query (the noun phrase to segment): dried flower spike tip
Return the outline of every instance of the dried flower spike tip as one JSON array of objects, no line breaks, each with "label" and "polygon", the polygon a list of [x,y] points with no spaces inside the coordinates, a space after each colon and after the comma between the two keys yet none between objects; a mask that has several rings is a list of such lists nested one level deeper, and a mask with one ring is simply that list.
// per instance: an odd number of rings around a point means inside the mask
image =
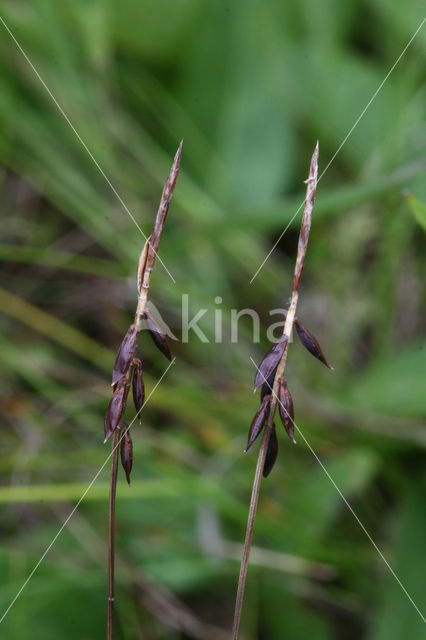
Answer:
[{"label": "dried flower spike tip", "polygon": [[125,335],[119,348],[117,354],[113,369],[112,380],[112,386],[119,382],[126,374],[128,370],[135,352],[137,336],[137,329],[135,324],[132,324]]},{"label": "dried flower spike tip", "polygon": [[331,370],[334,370],[334,367],[330,365],[326,359],[318,342],[316,338],[301,324],[297,318],[295,318],[295,323],[297,332],[302,343],[309,352]]},{"label": "dried flower spike tip", "polygon": [[124,431],[123,435],[121,439],[120,453],[122,466],[125,472],[127,481],[129,486],[131,485],[130,478],[130,474],[132,469],[133,459],[133,448],[132,441],[128,424],[124,421],[121,425],[121,427]]},{"label": "dried flower spike tip", "polygon": [[285,377],[280,378],[279,393],[279,412],[282,423],[288,435],[293,442],[296,443],[294,436],[294,408],[292,399]]},{"label": "dried flower spike tip", "polygon": [[171,201],[179,173],[183,141],[183,139],[180,143],[174,158],[174,160],[164,187],[161,198],[160,205],[155,222],[150,244],[150,248],[156,250],[158,246],[164,224],[167,214],[170,202]]},{"label": "dried flower spike tip", "polygon": [[280,361],[286,347],[288,340],[288,336],[282,335],[278,342],[274,344],[271,350],[265,355],[258,368],[256,373],[254,386],[255,390],[266,382],[274,372]]},{"label": "dried flower spike tip", "polygon": [[308,179],[305,181],[307,185],[305,200],[300,233],[299,237],[293,284],[293,291],[298,291],[304,266],[311,224],[317,184],[318,170],[319,142],[317,142],[311,161]]},{"label": "dried flower spike tip", "polygon": [[264,397],[260,406],[254,417],[249,430],[247,446],[244,452],[246,453],[249,449],[258,436],[262,429],[265,423],[269,413],[271,394]]}]

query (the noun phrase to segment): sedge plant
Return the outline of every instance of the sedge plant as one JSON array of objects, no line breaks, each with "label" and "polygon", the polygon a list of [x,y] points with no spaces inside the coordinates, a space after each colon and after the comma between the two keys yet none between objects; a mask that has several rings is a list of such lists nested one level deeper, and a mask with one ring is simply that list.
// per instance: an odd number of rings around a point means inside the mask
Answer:
[{"label": "sedge plant", "polygon": [[158,348],[168,359],[172,360],[171,352],[166,337],[154,320],[147,306],[148,295],[151,277],[167,213],[177,180],[179,171],[182,147],[182,141],[176,153],[172,166],[164,187],[152,233],[146,242],[140,255],[137,272],[137,284],[138,298],[134,320],[125,335],[118,350],[112,373],[112,381],[113,393],[104,419],[105,443],[112,436],[111,472],[109,510],[108,559],[108,595],[107,618],[107,640],[113,639],[114,590],[114,570],[115,548],[114,538],[115,528],[115,504],[119,458],[119,450],[123,468],[129,485],[133,461],[132,444],[129,425],[122,420],[130,388],[132,386],[133,400],[138,418],[145,402],[145,392],[143,378],[143,363],[136,355],[138,336],[141,329],[142,320],[146,321],[148,331]]},{"label": "sedge plant", "polygon": [[232,640],[238,639],[250,551],[251,549],[262,475],[268,477],[276,461],[278,450],[278,442],[274,420],[277,408],[282,423],[290,439],[295,443],[294,434],[294,410],[293,403],[285,375],[289,340],[294,325],[301,341],[308,351],[329,368],[333,369],[326,359],[316,338],[304,327],[296,316],[296,311],[302,274],[306,255],[318,178],[318,164],[319,146],[317,142],[311,161],[307,185],[293,281],[292,294],[282,335],[269,352],[265,355],[256,371],[254,389],[261,387],[261,404],[253,419],[249,431],[245,453],[263,430],[263,434],[259,451],[253,484],[238,584],[233,623]]}]

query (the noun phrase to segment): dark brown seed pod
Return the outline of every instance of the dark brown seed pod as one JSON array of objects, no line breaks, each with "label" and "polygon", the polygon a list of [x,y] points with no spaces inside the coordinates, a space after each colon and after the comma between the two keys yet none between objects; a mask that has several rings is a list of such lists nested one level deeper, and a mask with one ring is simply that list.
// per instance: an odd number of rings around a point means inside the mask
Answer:
[{"label": "dark brown seed pod", "polygon": [[249,430],[247,446],[246,445],[245,454],[258,436],[261,431],[263,426],[265,423],[268,416],[270,406],[271,394],[264,397],[260,406],[254,417]]},{"label": "dark brown seed pod", "polygon": [[294,408],[292,398],[288,388],[286,379],[284,378],[280,378],[279,395],[279,412],[282,423],[288,435],[293,442],[296,443],[294,436]]},{"label": "dark brown seed pod", "polygon": [[136,346],[137,334],[136,325],[132,324],[129,328],[123,339],[118,351],[117,354],[113,369],[112,380],[112,387],[121,380],[127,371],[133,358]]},{"label": "dark brown seed pod", "polygon": [[261,388],[261,399],[262,399],[267,395],[271,394],[273,389],[273,386],[275,378],[275,370],[274,370],[266,382],[264,382]]},{"label": "dark brown seed pod", "polygon": [[335,369],[328,363],[316,338],[301,324],[297,318],[295,318],[295,323],[297,332],[302,343],[309,352],[331,370]]},{"label": "dark brown seed pod", "polygon": [[255,378],[254,388],[256,389],[268,380],[275,370],[281,358],[288,341],[287,335],[283,335],[280,339],[264,357],[259,366]]},{"label": "dark brown seed pod", "polygon": [[132,387],[134,403],[138,416],[143,406],[145,397],[145,391],[143,379],[143,375],[142,364],[140,360],[136,358],[133,360],[134,366],[134,370],[133,374]]},{"label": "dark brown seed pod", "polygon": [[105,436],[104,443],[107,441],[119,424],[125,409],[128,391],[128,386],[123,383],[116,386],[107,409],[104,422]]},{"label": "dark brown seed pod", "polygon": [[273,424],[272,427],[267,450],[263,472],[263,476],[266,478],[270,473],[276,461],[278,452],[278,442],[276,432],[275,424]]},{"label": "dark brown seed pod", "polygon": [[157,347],[166,357],[170,361],[172,360],[172,356],[169,344],[166,337],[158,325],[153,318],[150,312],[146,309],[146,315],[147,327],[150,335]]},{"label": "dark brown seed pod", "polygon": [[123,422],[121,426],[123,430],[123,434],[121,440],[120,452],[122,465],[125,472],[127,481],[130,487],[130,474],[132,469],[133,459],[133,448],[132,441],[129,428],[126,422]]}]

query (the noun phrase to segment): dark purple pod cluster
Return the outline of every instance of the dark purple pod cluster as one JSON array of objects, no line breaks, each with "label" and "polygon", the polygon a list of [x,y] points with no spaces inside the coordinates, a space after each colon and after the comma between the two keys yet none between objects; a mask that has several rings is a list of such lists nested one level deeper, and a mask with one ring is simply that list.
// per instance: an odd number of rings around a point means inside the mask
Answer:
[{"label": "dark purple pod cluster", "polygon": [[115,429],[119,428],[120,423],[125,410],[132,372],[134,365],[134,354],[136,349],[137,335],[137,327],[134,322],[129,328],[124,337],[118,350],[113,369],[112,379],[113,393],[105,415],[104,424],[105,437],[104,443],[110,438]]},{"label": "dark purple pod cluster", "polygon": [[[263,358],[257,370],[254,383],[255,389],[261,386],[261,404],[254,417],[249,430],[247,445],[245,451],[246,453],[250,447],[259,435],[267,422],[270,414],[271,406],[276,406],[273,401],[273,389],[277,367],[283,355],[288,343],[288,338],[284,333]],[[265,461],[263,472],[264,477],[268,476],[274,465],[277,457],[278,447],[275,425],[273,423],[271,430]]]},{"label": "dark purple pod cluster", "polygon": [[[124,337],[118,350],[113,369],[112,379],[113,393],[104,420],[105,442],[110,438],[112,434],[120,425],[126,405],[130,384],[132,384],[133,399],[136,411],[139,416],[144,403],[145,393],[142,363],[139,358],[135,358],[138,330],[136,323],[132,323]],[[160,351],[170,360],[172,359],[170,348],[166,337],[152,317],[148,310],[145,314],[149,333]]]},{"label": "dark purple pod cluster", "polygon": [[[261,385],[261,404],[252,421],[248,436],[248,442],[245,451],[247,451],[258,436],[269,419],[273,420],[274,415],[270,416],[271,410],[274,414],[277,403],[281,421],[290,439],[295,443],[294,432],[295,427],[294,418],[294,404],[285,377],[281,375],[277,380],[277,387],[274,393],[274,383],[276,383],[276,374],[278,365],[282,358],[288,343],[288,337],[284,334],[281,338],[263,358],[257,370],[255,380],[255,390]],[[329,368],[334,369],[327,361],[316,338],[295,318],[296,329],[303,344],[307,350]],[[275,424],[272,424],[263,471],[264,478],[268,476],[276,461],[278,446]]]}]

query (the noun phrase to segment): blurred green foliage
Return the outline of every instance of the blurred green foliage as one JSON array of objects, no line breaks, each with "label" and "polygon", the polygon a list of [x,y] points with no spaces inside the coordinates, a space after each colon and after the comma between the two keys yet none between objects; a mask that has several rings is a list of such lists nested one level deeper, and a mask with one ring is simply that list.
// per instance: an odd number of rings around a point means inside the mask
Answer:
[{"label": "blurred green foliage", "polygon": [[[252,284],[251,278],[303,200],[304,182],[315,140],[319,137],[321,173],[424,17],[421,1],[302,1],[98,0],[3,2],[1,15],[142,229],[148,234],[174,151],[184,136],[182,170],[159,253],[176,280],[175,285],[157,261],[150,296],[178,336],[181,294],[189,293],[190,309],[209,308],[209,316],[199,323],[211,342],[174,343],[176,362],[149,401],[140,426],[134,426],[135,455],[132,488],[128,490],[122,473],[118,494],[117,639],[219,638],[231,624],[240,553],[257,450],[241,455],[257,400],[251,394],[254,370],[249,355],[258,361],[267,344],[268,310],[284,304],[290,291],[300,216],[296,218]],[[135,302],[135,270],[142,240],[134,225],[2,24],[0,78],[1,308],[1,546],[0,617],[107,456],[102,426],[114,353],[131,318]],[[317,336],[336,371],[331,375],[296,344],[290,348],[288,373],[298,425],[418,606],[425,611],[425,593],[420,562],[424,550],[426,477],[424,472],[425,296],[425,77],[426,32],[423,27],[320,181],[298,315]],[[424,638],[423,622],[300,437],[294,448],[281,431],[278,465],[263,484],[242,624],[243,638],[395,640]],[[106,613],[106,548],[108,464],[1,625],[0,635],[11,640],[103,638]],[[262,345],[252,344],[250,318],[242,319],[239,343],[229,343],[230,308],[258,310],[263,321]],[[149,393],[167,365],[142,333],[140,341]],[[214,345],[214,297],[222,296],[225,341]]]}]

